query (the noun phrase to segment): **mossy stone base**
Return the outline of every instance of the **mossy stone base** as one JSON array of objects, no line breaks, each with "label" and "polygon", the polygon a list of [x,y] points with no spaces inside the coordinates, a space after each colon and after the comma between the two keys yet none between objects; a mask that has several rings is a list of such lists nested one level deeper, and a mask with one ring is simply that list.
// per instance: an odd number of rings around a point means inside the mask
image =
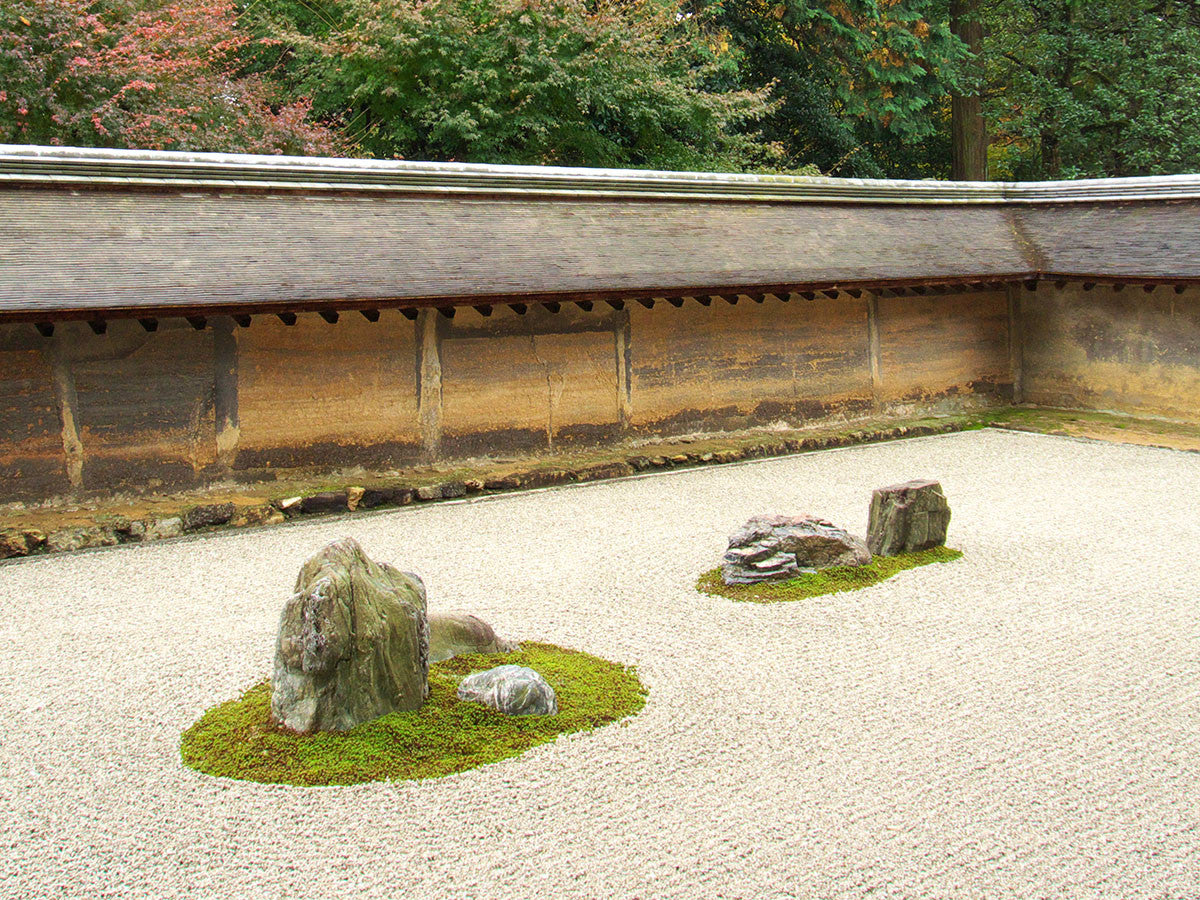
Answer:
[{"label": "mossy stone base", "polygon": [[[184,764],[206,774],[258,782],[298,785],[342,785],[381,780],[404,780],[440,777],[511,757],[561,734],[600,727],[639,712],[648,693],[633,669],[584,653],[542,643],[526,642],[518,653],[458,656],[429,666],[429,700],[417,711],[392,713],[341,733],[295,734],[270,724],[270,683],[263,681],[238,697],[212,708],[182,735],[181,752]],[[457,683],[471,671],[486,670],[504,663],[533,667],[550,683],[558,697],[559,712],[554,716],[510,717],[482,705],[457,699]]]},{"label": "mossy stone base", "polygon": [[927,564],[953,561],[964,555],[959,551],[944,546],[893,556],[877,556],[867,565],[852,567],[836,567],[824,569],[795,578],[777,582],[765,582],[748,585],[726,585],[719,567],[701,574],[696,586],[699,592],[739,601],[758,602],[762,603],[800,600],[840,592],[865,588],[883,581],[902,571]]}]

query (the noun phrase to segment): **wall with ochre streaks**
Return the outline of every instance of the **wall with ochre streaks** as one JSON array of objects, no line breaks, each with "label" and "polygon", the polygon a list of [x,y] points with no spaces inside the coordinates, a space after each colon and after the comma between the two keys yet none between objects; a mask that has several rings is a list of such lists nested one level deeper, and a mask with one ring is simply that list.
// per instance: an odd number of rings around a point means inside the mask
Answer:
[{"label": "wall with ochre streaks", "polygon": [[[1012,395],[1007,294],[1002,291],[928,297],[780,299],[670,303],[547,307],[532,305],[524,315],[499,305],[486,316],[472,307],[458,308],[452,318],[427,310],[414,321],[388,309],[375,322],[346,311],[332,324],[315,314],[300,315],[291,327],[274,316],[256,316],[248,328],[217,317],[199,331],[182,319],[162,319],[153,333],[133,321],[112,321],[103,335],[80,323],[60,323],[50,339],[26,325],[0,325],[0,500],[162,485],[182,486],[288,468],[388,467],[438,459],[563,448],[641,435],[664,435],[784,423],[795,426],[828,419],[1008,403]],[[1026,341],[1038,318],[1031,310],[1026,316]]]},{"label": "wall with ochre streaks", "polygon": [[1020,305],[1023,328],[1023,383],[1025,400],[1040,405],[1107,410],[1195,421],[1200,420],[1200,289],[1190,288],[1179,294],[1171,286],[1161,286],[1148,293],[1138,285],[1119,290],[1100,284],[1090,291],[1075,283],[1061,288],[1042,282],[1035,292],[1023,292]]}]

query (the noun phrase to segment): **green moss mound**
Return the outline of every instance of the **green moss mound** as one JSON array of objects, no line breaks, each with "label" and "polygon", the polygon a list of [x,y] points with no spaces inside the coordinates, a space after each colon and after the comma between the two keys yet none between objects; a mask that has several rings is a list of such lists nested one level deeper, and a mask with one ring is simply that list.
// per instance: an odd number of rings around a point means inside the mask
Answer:
[{"label": "green moss mound", "polygon": [[[382,780],[410,780],[444,776],[517,755],[538,744],[554,740],[557,735],[600,727],[637,713],[644,704],[647,692],[633,669],[584,653],[547,644],[526,642],[518,653],[468,655],[433,664],[429,672],[430,697],[418,711],[390,714],[343,733],[295,734],[272,725],[269,719],[270,685],[265,680],[242,695],[208,710],[182,737],[181,752],[184,764],[205,774],[266,783],[301,785],[343,785]],[[560,713],[546,717],[510,717],[477,703],[460,701],[456,694],[458,682],[468,673],[504,664],[524,665],[537,670],[556,691]]]},{"label": "green moss mound", "polygon": [[697,590],[706,594],[725,597],[732,600],[764,603],[801,600],[839,592],[861,589],[881,582],[904,570],[933,563],[949,562],[961,558],[963,554],[959,551],[944,546],[890,557],[876,556],[869,565],[854,567],[836,567],[817,571],[790,580],[749,585],[725,585],[719,567],[704,573],[698,580]]}]

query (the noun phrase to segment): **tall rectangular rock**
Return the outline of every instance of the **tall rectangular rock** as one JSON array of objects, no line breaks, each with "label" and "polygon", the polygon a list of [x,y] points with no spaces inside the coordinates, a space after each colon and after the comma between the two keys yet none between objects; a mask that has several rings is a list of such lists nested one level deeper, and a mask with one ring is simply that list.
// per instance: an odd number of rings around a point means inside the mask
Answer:
[{"label": "tall rectangular rock", "polygon": [[939,482],[930,480],[915,480],[877,489],[873,493],[870,509],[867,544],[872,554],[890,556],[944,545],[951,514],[950,507]]}]

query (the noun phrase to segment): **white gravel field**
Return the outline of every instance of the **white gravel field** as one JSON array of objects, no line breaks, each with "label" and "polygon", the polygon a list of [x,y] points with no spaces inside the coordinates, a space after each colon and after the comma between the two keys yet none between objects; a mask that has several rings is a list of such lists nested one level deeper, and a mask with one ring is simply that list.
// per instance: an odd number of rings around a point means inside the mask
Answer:
[{"label": "white gravel field", "polygon": [[[1200,887],[1200,455],[996,431],[980,431],[243,532],[12,562],[0,567],[0,897],[124,898],[643,898],[1198,898]],[[178,737],[204,710],[270,673],[276,619],[302,561],[325,542],[349,533],[375,558],[418,572],[429,586],[431,608],[470,608],[506,636],[552,641],[637,666],[651,693],[645,710],[624,724],[562,738],[511,760],[440,780],[327,788],[281,787],[214,779],[181,766]],[[961,561],[913,570],[868,590],[784,605],[740,604],[695,593],[695,577],[718,562],[727,535],[753,514],[812,512],[864,533],[871,488],[915,477],[939,477],[953,508],[950,543],[967,554]]]}]

